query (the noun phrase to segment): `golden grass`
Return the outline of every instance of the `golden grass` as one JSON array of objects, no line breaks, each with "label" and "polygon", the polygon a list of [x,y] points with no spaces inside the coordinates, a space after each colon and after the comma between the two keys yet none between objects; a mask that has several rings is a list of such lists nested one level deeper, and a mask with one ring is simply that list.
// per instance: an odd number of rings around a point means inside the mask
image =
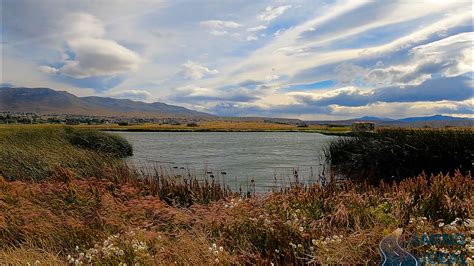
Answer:
[{"label": "golden grass", "polygon": [[[456,230],[467,235],[474,234],[473,225],[460,225],[454,229],[438,227],[439,220],[449,225],[454,217],[464,219],[473,219],[474,207],[474,182],[470,176],[463,176],[458,173],[453,177],[439,175],[431,180],[425,176],[409,179],[398,185],[382,185],[378,188],[349,184],[325,187],[314,185],[310,187],[296,186],[282,193],[273,193],[246,199],[231,197],[207,204],[195,204],[187,208],[174,207],[164,202],[157,196],[151,195],[143,184],[127,181],[112,182],[105,179],[73,179],[68,181],[50,180],[38,183],[1,180],[0,185],[0,207],[3,211],[0,215],[0,249],[4,255],[14,254],[15,260],[40,260],[49,261],[57,258],[66,263],[69,255],[84,262],[90,261],[98,264],[139,263],[147,265],[164,264],[204,264],[221,263],[281,264],[310,262],[351,264],[358,263],[375,264],[379,262],[378,243],[384,236],[399,227],[403,227],[408,237],[414,234],[439,233]],[[422,225],[410,223],[415,220],[425,221]],[[442,215],[430,216],[440,210]]]},{"label": "golden grass", "polygon": [[198,127],[190,127],[185,124],[179,125],[148,123],[137,125],[119,126],[118,124],[102,125],[80,125],[77,127],[92,128],[103,130],[119,130],[142,131],[291,131],[314,132],[345,132],[350,131],[350,127],[332,127],[317,125],[310,125],[307,127],[299,127],[296,125],[292,125],[264,122],[232,121],[218,121],[208,121],[200,122]]}]

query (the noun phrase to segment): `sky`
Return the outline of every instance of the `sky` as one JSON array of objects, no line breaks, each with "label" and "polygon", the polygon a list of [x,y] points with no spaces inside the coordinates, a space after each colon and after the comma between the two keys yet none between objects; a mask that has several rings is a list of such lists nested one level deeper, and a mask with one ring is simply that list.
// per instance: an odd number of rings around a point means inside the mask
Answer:
[{"label": "sky", "polygon": [[312,120],[346,119],[367,116],[398,118],[439,114],[474,118],[473,45],[473,5],[470,0],[443,1],[439,0],[367,1],[363,0],[340,1],[298,0],[293,1],[217,0],[42,0],[1,0],[1,84],[22,87],[47,87],[70,92],[78,96],[95,95],[151,102],[160,101],[223,116],[251,116],[284,117]]}]

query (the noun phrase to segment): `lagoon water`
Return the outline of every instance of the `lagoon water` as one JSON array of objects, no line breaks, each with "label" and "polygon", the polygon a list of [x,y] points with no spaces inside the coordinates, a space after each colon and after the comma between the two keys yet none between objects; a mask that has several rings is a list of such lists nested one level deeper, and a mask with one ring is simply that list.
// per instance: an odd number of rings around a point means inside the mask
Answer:
[{"label": "lagoon water", "polygon": [[166,174],[186,176],[190,173],[199,178],[210,178],[211,174],[217,179],[223,181],[234,190],[241,188],[245,191],[252,190],[254,180],[255,190],[261,192],[271,190],[271,188],[287,185],[290,180],[294,180],[295,170],[301,182],[314,182],[322,172],[324,163],[323,149],[333,137],[314,133],[292,132],[112,132],[126,138],[133,146],[134,154],[129,160],[137,166],[150,169],[153,167]]}]

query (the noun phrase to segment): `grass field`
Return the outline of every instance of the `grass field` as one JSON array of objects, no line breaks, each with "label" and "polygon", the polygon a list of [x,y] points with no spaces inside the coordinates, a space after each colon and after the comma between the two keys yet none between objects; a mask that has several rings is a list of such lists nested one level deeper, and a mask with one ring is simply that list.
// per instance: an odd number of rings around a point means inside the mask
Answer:
[{"label": "grass field", "polygon": [[[37,265],[77,264],[114,265],[124,263],[128,265],[211,264],[250,264],[277,265],[310,263],[321,264],[379,264],[378,244],[381,239],[399,227],[404,229],[402,240],[406,249],[415,254],[457,252],[469,263],[474,253],[474,181],[470,175],[457,172],[450,175],[420,176],[409,178],[394,184],[382,183],[377,186],[347,182],[330,183],[323,187],[316,185],[306,186],[295,184],[286,190],[247,198],[234,193],[214,182],[198,182],[191,177],[164,177],[158,172],[144,174],[125,165],[121,158],[128,151],[125,143],[118,139],[109,139],[108,134],[81,129],[70,129],[60,126],[0,128],[0,254],[0,264]],[[412,244],[413,237],[434,233],[446,234],[461,233],[466,237],[462,246],[451,247]],[[71,132],[91,145],[85,145],[70,138]],[[109,141],[115,149],[105,149],[100,145],[92,145]]]},{"label": "grass field", "polygon": [[200,122],[197,127],[193,126],[189,126],[186,124],[179,125],[161,124],[154,124],[152,123],[136,125],[121,126],[117,124],[105,125],[82,125],[78,127],[92,128],[111,131],[189,131],[195,131],[200,132],[213,131],[225,132],[244,131],[258,132],[273,131],[294,132],[292,131],[304,132],[308,132],[328,134],[337,134],[350,132],[350,127],[344,126],[340,127],[336,127],[316,125],[309,125],[306,127],[299,127],[296,125],[292,125],[263,122],[249,122],[227,121],[209,121],[205,122]]}]

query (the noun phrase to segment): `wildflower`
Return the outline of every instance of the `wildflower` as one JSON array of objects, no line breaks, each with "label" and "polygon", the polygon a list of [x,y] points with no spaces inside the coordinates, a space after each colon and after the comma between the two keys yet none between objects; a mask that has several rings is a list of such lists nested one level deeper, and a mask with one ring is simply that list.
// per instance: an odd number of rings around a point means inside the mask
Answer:
[{"label": "wildflower", "polygon": [[468,227],[469,228],[474,228],[474,220],[472,219],[467,218],[467,219],[464,220],[464,226]]},{"label": "wildflower", "polygon": [[225,251],[224,250],[224,249],[221,245],[219,248],[220,253],[221,252]]},{"label": "wildflower", "polygon": [[301,232],[305,231],[304,230],[304,229],[301,225],[299,228],[300,233]]},{"label": "wildflower", "polygon": [[212,246],[213,249],[217,249],[217,247],[216,243],[213,243]]},{"label": "wildflower", "polygon": [[218,255],[218,251],[216,250],[212,253],[216,256]]},{"label": "wildflower", "polygon": [[38,261],[37,259],[35,262],[35,265],[39,265],[40,263],[39,259]]},{"label": "wildflower", "polygon": [[314,239],[311,240],[311,241],[313,245],[317,245],[317,241]]},{"label": "wildflower", "polygon": [[217,257],[215,260],[216,263],[219,263],[219,259]]},{"label": "wildflower", "polygon": [[304,247],[300,244],[297,245],[299,249],[300,248]]},{"label": "wildflower", "polygon": [[439,228],[442,228],[444,225],[444,223],[442,222],[439,223]]},{"label": "wildflower", "polygon": [[79,248],[76,244],[75,250],[78,251],[79,249]]},{"label": "wildflower", "polygon": [[213,251],[212,247],[209,247],[209,251],[212,252]]},{"label": "wildflower", "polygon": [[274,252],[279,253],[279,250],[277,249],[274,250],[276,251]]}]

